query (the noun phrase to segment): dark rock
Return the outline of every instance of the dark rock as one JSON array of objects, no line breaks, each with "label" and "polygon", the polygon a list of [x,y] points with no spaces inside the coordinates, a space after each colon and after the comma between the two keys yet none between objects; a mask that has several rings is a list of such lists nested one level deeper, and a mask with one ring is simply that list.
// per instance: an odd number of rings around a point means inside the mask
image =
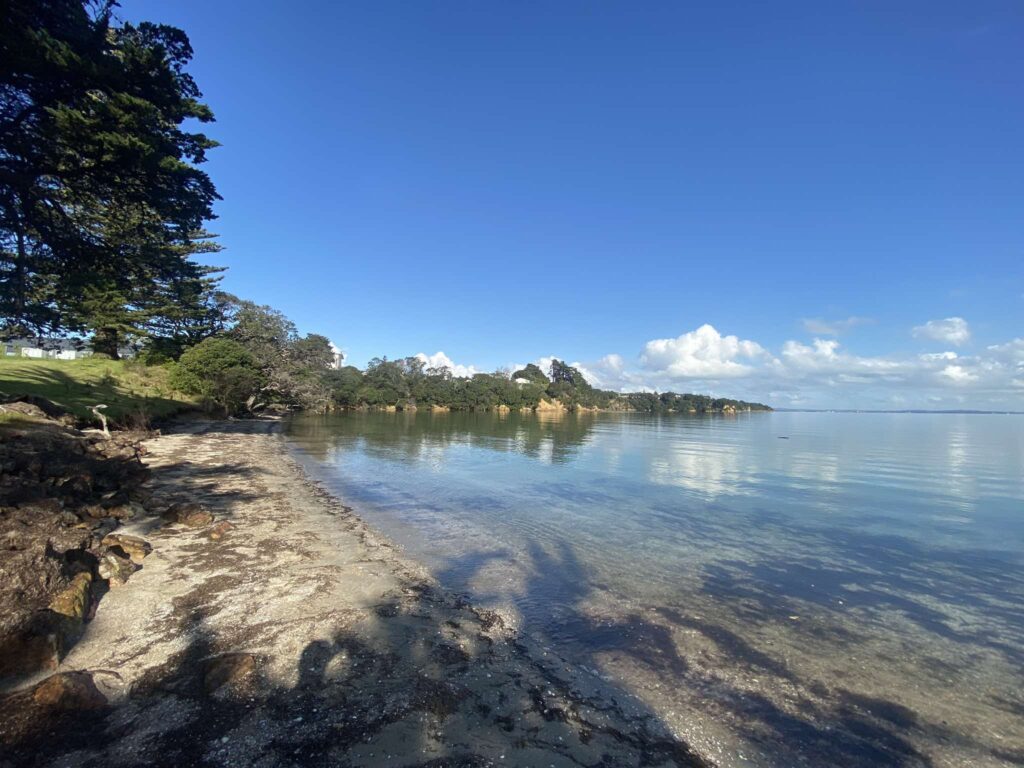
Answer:
[{"label": "dark rock", "polygon": [[26,626],[5,633],[0,639],[0,678],[16,678],[26,676],[42,670],[57,669],[61,656],[61,643],[59,634],[55,632],[47,632],[44,627],[33,626],[42,622],[31,616]]},{"label": "dark rock", "polygon": [[84,499],[91,495],[93,488],[93,476],[85,472],[80,472],[60,479],[56,484],[60,491],[62,496],[69,497],[73,499]]}]

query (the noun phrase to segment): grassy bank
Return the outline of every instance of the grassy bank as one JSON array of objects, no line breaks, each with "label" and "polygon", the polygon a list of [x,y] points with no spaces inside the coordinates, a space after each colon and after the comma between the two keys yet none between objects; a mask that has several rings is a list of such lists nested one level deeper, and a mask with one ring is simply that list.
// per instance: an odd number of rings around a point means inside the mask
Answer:
[{"label": "grassy bank", "polygon": [[20,358],[0,358],[0,396],[32,395],[45,398],[64,408],[82,420],[94,420],[89,407],[99,404],[107,405],[105,412],[114,424],[125,426],[140,426],[152,419],[164,418],[195,406],[194,400],[173,389],[168,382],[168,370],[159,366],[148,367],[136,362],[89,358],[77,360],[41,360]]}]

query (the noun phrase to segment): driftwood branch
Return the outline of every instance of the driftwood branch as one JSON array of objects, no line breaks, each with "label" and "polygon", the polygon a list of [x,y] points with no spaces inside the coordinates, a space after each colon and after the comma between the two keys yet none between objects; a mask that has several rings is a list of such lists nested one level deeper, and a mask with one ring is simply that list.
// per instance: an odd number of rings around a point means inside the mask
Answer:
[{"label": "driftwood branch", "polygon": [[104,435],[109,438],[110,434],[108,427],[107,418],[101,411],[109,406],[103,404],[99,404],[90,407],[90,409],[94,415],[98,418],[102,425],[102,430]]}]

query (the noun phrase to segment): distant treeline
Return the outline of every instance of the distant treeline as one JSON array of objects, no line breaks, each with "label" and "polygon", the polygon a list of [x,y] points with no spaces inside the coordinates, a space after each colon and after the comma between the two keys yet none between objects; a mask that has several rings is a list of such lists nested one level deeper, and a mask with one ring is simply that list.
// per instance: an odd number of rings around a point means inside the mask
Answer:
[{"label": "distant treeline", "polygon": [[682,412],[695,413],[741,411],[771,411],[772,407],[759,403],[753,403],[725,398],[714,398],[705,395],[691,394],[678,394],[672,392],[658,393],[631,393],[625,396],[632,410],[654,413],[663,412]]},{"label": "distant treeline", "polygon": [[365,371],[349,366],[326,374],[333,404],[342,408],[385,407],[400,410],[419,408],[444,408],[453,410],[530,409],[556,404],[569,410],[632,410],[651,413],[664,412],[702,413],[747,410],[771,410],[763,404],[691,394],[658,393],[639,393],[623,394],[595,388],[588,383],[579,370],[559,360],[554,360],[547,372],[532,364],[511,373],[506,370],[476,374],[471,377],[455,377],[447,367],[429,368],[421,358],[409,357],[396,360],[377,358],[371,360]]}]

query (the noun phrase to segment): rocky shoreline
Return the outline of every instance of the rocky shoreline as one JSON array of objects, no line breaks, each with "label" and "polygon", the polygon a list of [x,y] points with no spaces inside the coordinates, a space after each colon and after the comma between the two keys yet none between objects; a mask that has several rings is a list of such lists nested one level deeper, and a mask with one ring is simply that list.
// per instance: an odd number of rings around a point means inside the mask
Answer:
[{"label": "rocky shoreline", "polygon": [[[0,703],[0,766],[42,765],[477,766],[696,766],[706,764],[640,703],[550,652],[527,646],[501,618],[439,588],[427,573],[306,477],[287,449],[274,421],[188,422],[157,438],[88,436],[51,423],[4,429],[4,536],[22,529],[30,512],[36,519],[35,538],[20,538],[21,585],[38,584],[22,595],[20,620],[5,609],[2,637],[14,644],[39,635],[45,652],[20,656],[27,665],[6,672],[6,692]],[[20,463],[8,455],[42,440],[70,445],[96,472],[74,495],[67,464],[55,475],[47,461]],[[43,483],[41,499],[15,498],[26,470]],[[66,542],[56,534],[67,529],[76,539]],[[34,573],[48,557],[50,573]]]}]

